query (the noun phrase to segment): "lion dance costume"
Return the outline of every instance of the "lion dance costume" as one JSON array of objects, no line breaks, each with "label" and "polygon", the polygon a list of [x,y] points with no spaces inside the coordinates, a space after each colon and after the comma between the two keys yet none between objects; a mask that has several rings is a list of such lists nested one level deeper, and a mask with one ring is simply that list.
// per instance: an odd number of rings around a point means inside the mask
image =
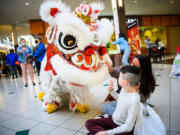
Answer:
[{"label": "lion dance costume", "polygon": [[66,94],[70,96],[69,103],[70,109],[74,111],[86,112],[89,108],[87,102],[87,92],[89,87],[102,83],[106,79],[108,72],[108,68],[107,64],[112,65],[112,63],[105,47],[109,40],[113,32],[113,27],[111,22],[107,19],[97,20],[99,14],[104,7],[102,3],[94,3],[88,4],[84,3],[77,7],[74,12],[71,12],[69,7],[60,1],[46,1],[41,5],[40,10],[40,15],[43,21],[47,22],[50,25],[46,31],[46,35],[48,43],[47,51],[45,56],[42,62],[41,69],[40,78],[42,91],[39,93],[38,98],[43,100],[43,109],[50,113],[55,111],[64,104],[62,102]]}]

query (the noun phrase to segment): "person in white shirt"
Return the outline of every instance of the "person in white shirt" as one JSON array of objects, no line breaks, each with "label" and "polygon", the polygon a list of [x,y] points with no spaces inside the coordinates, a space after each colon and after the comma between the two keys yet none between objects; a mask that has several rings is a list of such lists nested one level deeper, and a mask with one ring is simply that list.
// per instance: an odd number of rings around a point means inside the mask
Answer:
[{"label": "person in white shirt", "polygon": [[148,36],[145,36],[145,38],[144,42],[146,46],[148,54],[149,59],[151,55],[151,47],[152,43],[150,39],[149,40]]},{"label": "person in white shirt", "polygon": [[156,39],[156,44],[157,44],[160,56],[162,59],[163,61],[165,54],[164,55],[165,45],[161,42],[159,38]]},{"label": "person in white shirt", "polygon": [[86,121],[86,128],[91,132],[87,134],[90,135],[133,135],[133,129],[135,125],[136,120],[140,110],[140,96],[139,94],[140,70],[138,67],[134,66],[123,66],[120,71],[120,75],[118,81],[119,85],[122,86],[122,90],[121,90],[120,94],[119,94],[112,90],[111,92],[112,96],[118,99],[117,101],[117,105],[114,113],[113,114],[108,116],[108,118],[92,119]]}]

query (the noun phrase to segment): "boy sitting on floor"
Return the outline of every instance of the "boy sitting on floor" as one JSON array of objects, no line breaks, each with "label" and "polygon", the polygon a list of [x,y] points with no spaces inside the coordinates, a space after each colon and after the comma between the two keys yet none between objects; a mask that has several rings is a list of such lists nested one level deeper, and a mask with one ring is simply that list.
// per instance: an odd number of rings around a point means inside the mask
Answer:
[{"label": "boy sitting on floor", "polygon": [[115,111],[112,116],[110,114],[108,118],[92,119],[86,121],[86,128],[91,132],[87,134],[90,135],[133,135],[133,129],[135,125],[136,120],[140,110],[140,99],[139,90],[140,74],[140,70],[138,67],[134,66],[125,66],[121,68],[118,82],[121,87],[122,85],[122,89],[120,93],[121,94],[119,94],[112,90],[111,93],[113,96],[118,98],[117,105]]}]

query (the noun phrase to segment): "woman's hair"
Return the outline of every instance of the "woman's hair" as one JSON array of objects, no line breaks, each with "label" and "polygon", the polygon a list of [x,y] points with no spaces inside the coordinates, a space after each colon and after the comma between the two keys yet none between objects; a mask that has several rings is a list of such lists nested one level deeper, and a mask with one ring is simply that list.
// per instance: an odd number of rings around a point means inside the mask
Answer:
[{"label": "woman's hair", "polygon": [[152,70],[151,62],[149,57],[144,55],[136,55],[138,56],[134,56],[139,60],[140,64],[141,76],[141,80],[140,89],[142,95],[145,96],[149,96],[150,94],[150,93],[154,92],[155,86],[155,80],[153,75]]}]

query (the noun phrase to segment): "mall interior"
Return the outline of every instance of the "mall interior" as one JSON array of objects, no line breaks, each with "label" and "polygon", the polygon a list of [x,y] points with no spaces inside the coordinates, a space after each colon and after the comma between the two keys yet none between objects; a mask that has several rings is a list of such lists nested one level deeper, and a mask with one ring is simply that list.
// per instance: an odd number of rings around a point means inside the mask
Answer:
[{"label": "mall interior", "polygon": [[[180,7],[180,0],[70,0],[1,0],[0,3],[0,135],[111,135],[128,135],[132,134],[137,135],[180,135]],[[132,86],[129,81],[136,73],[128,71],[131,70],[138,70],[140,78],[133,79],[138,82]],[[120,90],[119,98],[115,99],[113,94],[117,89]],[[131,103],[131,96],[137,96],[137,104]],[[127,69],[126,74],[121,70]],[[115,126],[107,125],[110,123]]]}]

